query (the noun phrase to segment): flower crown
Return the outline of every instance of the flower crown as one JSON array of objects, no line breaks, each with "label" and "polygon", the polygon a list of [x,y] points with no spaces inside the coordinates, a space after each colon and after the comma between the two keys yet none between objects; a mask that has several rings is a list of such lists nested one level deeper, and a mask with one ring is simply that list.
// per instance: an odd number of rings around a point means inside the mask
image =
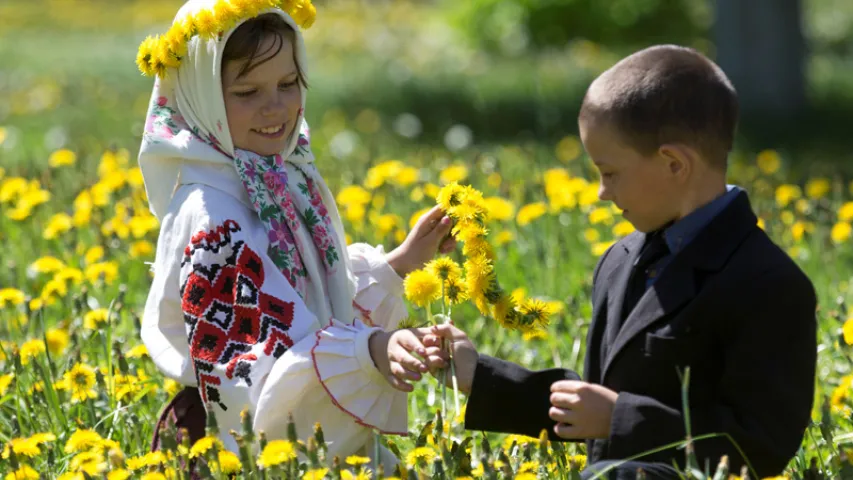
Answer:
[{"label": "flower crown", "polygon": [[174,22],[168,32],[162,35],[148,36],[141,44],[138,51],[136,61],[138,68],[144,75],[164,77],[168,68],[178,68],[187,51],[187,42],[196,35],[209,40],[221,36],[236,25],[240,20],[257,16],[261,11],[271,8],[278,8],[289,14],[298,26],[306,30],[313,25],[316,15],[316,9],[310,0],[216,0],[213,6]]}]

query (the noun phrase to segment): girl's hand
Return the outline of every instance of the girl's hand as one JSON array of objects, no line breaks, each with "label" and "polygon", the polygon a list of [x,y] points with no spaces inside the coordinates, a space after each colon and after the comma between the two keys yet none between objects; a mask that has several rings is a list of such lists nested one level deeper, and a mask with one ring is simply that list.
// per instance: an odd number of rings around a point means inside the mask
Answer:
[{"label": "girl's hand", "polygon": [[403,329],[392,332],[377,331],[370,336],[368,343],[370,354],[376,367],[392,387],[403,392],[412,392],[413,386],[408,382],[421,380],[423,374],[427,372],[428,368],[425,362],[416,358],[413,353],[425,358],[427,352],[420,340],[428,333],[429,329]]},{"label": "girl's hand", "polygon": [[435,206],[428,212],[421,216],[403,243],[387,255],[388,262],[402,279],[410,272],[421,268],[428,262],[434,258],[437,252],[445,254],[453,251],[456,247],[456,240],[449,235],[452,225],[451,217],[445,216],[439,206]]}]

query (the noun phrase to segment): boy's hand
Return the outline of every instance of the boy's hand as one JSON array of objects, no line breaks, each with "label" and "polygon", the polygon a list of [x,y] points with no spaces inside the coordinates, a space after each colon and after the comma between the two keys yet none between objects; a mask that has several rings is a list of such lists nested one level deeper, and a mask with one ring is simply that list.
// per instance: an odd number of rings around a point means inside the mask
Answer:
[{"label": "boy's hand", "polygon": [[[424,337],[423,343],[426,348],[426,361],[430,371],[436,377],[440,369],[447,368],[446,385],[452,387],[452,377],[449,370],[450,362],[447,350],[451,349],[453,357],[459,390],[467,395],[470,393],[479,357],[476,348],[465,333],[451,324],[444,324],[429,328],[430,334]],[[442,339],[445,339],[446,348],[442,348]]]},{"label": "boy's hand", "polygon": [[451,230],[452,224],[451,218],[446,216],[439,206],[435,206],[428,212],[421,216],[403,243],[387,255],[387,261],[402,279],[412,271],[422,268],[426,263],[434,258],[437,252],[448,253],[456,249],[456,240],[452,237],[447,237]]},{"label": "boy's hand", "polygon": [[601,385],[571,380],[563,380],[553,383],[551,389],[552,393],[550,398],[552,405],[549,411],[550,418],[558,423],[554,428],[555,434],[564,439],[578,439],[605,438],[609,437],[612,414],[619,394]]},{"label": "boy's hand", "polygon": [[428,371],[428,365],[411,354],[415,352],[423,358],[427,357],[427,352],[420,340],[430,331],[424,327],[423,329],[404,329],[391,332],[378,331],[370,336],[368,343],[370,354],[376,367],[392,387],[404,392],[411,392],[414,387],[406,381],[418,381],[422,378],[422,374]]}]

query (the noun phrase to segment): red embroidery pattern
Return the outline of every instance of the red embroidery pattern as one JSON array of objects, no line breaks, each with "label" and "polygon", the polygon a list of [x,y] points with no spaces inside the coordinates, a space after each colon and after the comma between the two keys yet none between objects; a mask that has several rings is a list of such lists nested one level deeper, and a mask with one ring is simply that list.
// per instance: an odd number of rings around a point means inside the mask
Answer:
[{"label": "red embroidery pattern", "polygon": [[260,291],[264,281],[263,260],[242,241],[234,241],[231,234],[242,230],[232,219],[212,230],[200,232],[193,236],[191,243],[185,250],[182,267],[192,263],[192,271],[181,288],[182,306],[185,322],[188,326],[190,350],[203,401],[217,404],[224,410],[228,410],[220,395],[221,378],[213,373],[216,367],[225,365],[225,376],[229,379],[237,377],[251,387],[251,367],[258,359],[256,345],[263,345],[263,353],[278,358],[294,344],[287,333],[293,321],[294,305]]}]

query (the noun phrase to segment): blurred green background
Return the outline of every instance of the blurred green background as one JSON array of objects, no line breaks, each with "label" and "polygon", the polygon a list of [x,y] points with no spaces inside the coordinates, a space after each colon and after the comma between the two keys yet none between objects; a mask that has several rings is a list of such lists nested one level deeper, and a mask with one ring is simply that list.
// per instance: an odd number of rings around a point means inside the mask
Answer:
[{"label": "blurred green background", "polygon": [[[318,22],[306,34],[310,55],[311,90],[307,115],[312,124],[322,123],[324,116],[358,118],[369,132],[376,120],[393,128],[402,142],[447,145],[454,151],[474,143],[553,142],[576,131],[576,112],[588,82],[622,56],[653,43],[677,43],[697,47],[722,64],[740,92],[744,110],[739,146],[746,149],[796,149],[801,163],[846,160],[848,130],[853,113],[853,2],[842,0],[552,0],[317,0]],[[0,124],[4,129],[2,163],[12,166],[30,162],[65,144],[96,150],[107,141],[136,151],[152,81],[140,75],[134,64],[136,48],[145,35],[164,31],[182,2],[169,0],[3,0],[0,4]],[[338,154],[353,147],[354,138],[342,130],[331,145]]]}]

